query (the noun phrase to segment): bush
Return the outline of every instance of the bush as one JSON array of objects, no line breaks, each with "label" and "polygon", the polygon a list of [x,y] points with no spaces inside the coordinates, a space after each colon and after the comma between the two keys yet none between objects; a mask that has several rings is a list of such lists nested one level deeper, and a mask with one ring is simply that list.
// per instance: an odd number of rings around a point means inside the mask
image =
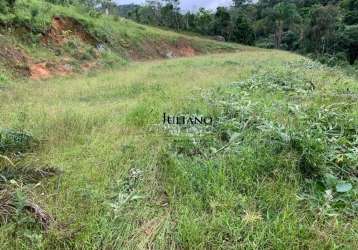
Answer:
[{"label": "bush", "polygon": [[115,65],[124,65],[128,62],[127,61],[119,56],[115,53],[109,50],[105,50],[101,55],[102,55],[102,62],[105,66],[109,66],[111,67]]},{"label": "bush", "polygon": [[292,31],[288,31],[284,33],[282,43],[282,48],[286,50],[294,51],[299,49],[300,45],[299,34]]},{"label": "bush", "polygon": [[7,80],[8,82],[8,79],[6,75],[0,72],[0,84],[5,83]]},{"label": "bush", "polygon": [[9,10],[8,5],[6,1],[0,1],[0,13],[7,14]]},{"label": "bush", "polygon": [[38,141],[29,133],[21,131],[17,131],[12,129],[0,129],[0,153],[16,153],[20,152],[22,153],[31,150],[34,146],[38,145]]},{"label": "bush", "polygon": [[275,46],[273,42],[273,38],[263,38],[265,39],[260,39],[256,41],[255,45],[258,47],[262,48],[266,48],[273,49]]}]

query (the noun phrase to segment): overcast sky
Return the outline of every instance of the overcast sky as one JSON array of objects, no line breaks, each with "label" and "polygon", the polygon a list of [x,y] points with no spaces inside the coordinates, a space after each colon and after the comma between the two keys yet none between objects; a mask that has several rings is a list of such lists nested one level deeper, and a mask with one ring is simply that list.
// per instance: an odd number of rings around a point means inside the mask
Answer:
[{"label": "overcast sky", "polygon": [[[216,7],[221,6],[227,6],[231,5],[232,1],[233,0],[180,0],[181,4],[181,9],[184,10],[196,10],[200,8],[201,7],[205,7],[205,8],[214,10]],[[113,0],[117,3],[120,4],[126,4],[133,3],[140,4],[145,2],[145,0]]]}]

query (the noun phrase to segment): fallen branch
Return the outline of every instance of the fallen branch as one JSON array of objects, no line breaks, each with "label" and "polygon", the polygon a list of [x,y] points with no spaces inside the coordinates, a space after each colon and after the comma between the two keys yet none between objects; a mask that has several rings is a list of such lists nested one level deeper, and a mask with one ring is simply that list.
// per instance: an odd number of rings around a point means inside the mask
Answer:
[{"label": "fallen branch", "polygon": [[6,189],[4,189],[0,191],[0,213],[1,223],[7,223],[8,219],[12,216],[11,215],[15,213],[16,209],[13,203],[13,193],[10,191]]},{"label": "fallen branch", "polygon": [[45,231],[47,231],[48,230],[50,226],[54,221],[53,217],[49,214],[43,209],[38,205],[32,202],[28,201],[24,208],[29,212],[34,215],[34,216],[39,222]]}]

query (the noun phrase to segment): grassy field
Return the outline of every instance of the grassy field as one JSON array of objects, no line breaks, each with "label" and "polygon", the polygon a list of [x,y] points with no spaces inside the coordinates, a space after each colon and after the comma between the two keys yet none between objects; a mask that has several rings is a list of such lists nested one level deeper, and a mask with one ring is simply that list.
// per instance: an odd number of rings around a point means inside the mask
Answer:
[{"label": "grassy field", "polygon": [[[1,182],[14,192],[15,211],[0,228],[0,248],[5,249],[336,249],[356,249],[358,245],[358,193],[357,189],[358,145],[358,88],[357,79],[349,77],[337,69],[328,68],[297,55],[278,51],[253,50],[232,54],[219,54],[163,61],[131,63],[118,69],[89,75],[38,81],[15,82],[0,88],[0,127],[28,133],[39,141],[39,145],[19,155],[2,150],[7,159],[0,160],[3,178]],[[170,114],[179,114],[213,116],[213,126],[162,126],[163,112]],[[45,233],[38,220],[26,211],[24,203],[29,200],[38,204],[54,218]],[[24,172],[49,166],[62,170],[58,175],[35,182],[26,181]],[[5,176],[4,169],[12,170],[21,174]]]}]

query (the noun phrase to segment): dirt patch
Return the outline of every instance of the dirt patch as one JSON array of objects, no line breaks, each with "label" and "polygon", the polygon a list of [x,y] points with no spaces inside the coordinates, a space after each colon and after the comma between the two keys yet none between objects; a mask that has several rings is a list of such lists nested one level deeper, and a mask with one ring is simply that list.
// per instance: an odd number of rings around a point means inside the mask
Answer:
[{"label": "dirt patch", "polygon": [[195,56],[195,50],[193,48],[189,47],[184,47],[179,49],[179,53],[181,56],[188,57]]},{"label": "dirt patch", "polygon": [[69,17],[57,16],[53,18],[51,26],[42,38],[42,42],[47,45],[51,43],[57,45],[62,45],[67,42],[69,37],[74,36],[78,37],[82,41],[88,44],[96,45],[96,39],[88,33],[81,23],[74,19]]},{"label": "dirt patch", "polygon": [[130,48],[127,49],[127,57],[135,61],[150,60],[152,59],[165,58],[165,54],[168,49],[166,48],[169,47],[164,45],[167,45],[163,43],[159,43],[155,41],[150,41],[148,40],[143,43],[139,44],[132,44]]},{"label": "dirt patch", "polygon": [[81,68],[82,70],[87,72],[96,67],[97,65],[97,63],[95,62],[88,62],[83,64],[82,63]]},{"label": "dirt patch", "polygon": [[25,54],[24,52],[23,52],[19,49],[9,47],[0,45],[0,57],[5,60],[9,63],[13,65],[20,65],[25,64],[28,62],[28,58]]},{"label": "dirt patch", "polygon": [[34,80],[45,79],[49,78],[54,75],[60,75],[62,76],[70,74],[72,72],[72,68],[65,61],[55,62],[34,62],[34,60],[25,53],[22,49],[11,46],[9,42],[0,40],[0,60],[6,68],[8,70],[16,77],[22,77],[29,78]]},{"label": "dirt patch", "polygon": [[176,52],[178,56],[188,57],[195,56],[197,52],[194,49],[191,45],[189,41],[185,39],[179,39],[177,42],[176,51],[174,52]]},{"label": "dirt patch", "polygon": [[66,61],[62,61],[60,62],[49,62],[35,63],[29,66],[30,70],[30,79],[34,80],[47,79],[54,76],[65,76],[70,74],[73,73],[73,69],[71,65]]},{"label": "dirt patch", "polygon": [[47,63],[37,63],[39,64],[34,64],[30,66],[30,74],[31,74],[30,78],[34,80],[45,79],[49,78],[51,75],[50,71],[47,69],[46,64]]},{"label": "dirt patch", "polygon": [[[44,58],[39,61],[27,55],[23,49],[14,46],[11,41],[0,37],[0,63],[16,77],[23,77],[35,80],[46,79],[56,75],[63,76],[79,71],[84,72],[88,72],[100,65],[95,61],[101,57],[98,47],[98,41],[88,32],[82,24],[73,18],[60,16],[55,16],[52,20],[51,26],[42,36],[41,43],[54,52],[58,59],[48,60]],[[139,61],[168,58],[185,57],[190,57],[201,53],[194,48],[190,40],[184,38],[180,38],[175,41],[170,41],[163,39],[149,39],[138,43],[132,44],[124,40],[121,43],[122,48],[121,52],[126,57],[135,61]],[[25,33],[24,29],[19,30],[19,37]],[[77,63],[72,67],[69,61]],[[92,54],[91,47],[94,52]],[[70,57],[67,61],[66,57]]]},{"label": "dirt patch", "polygon": [[30,59],[23,50],[19,49],[20,48],[15,48],[5,44],[0,41],[0,61],[3,62],[6,67],[15,75],[23,77],[29,77],[30,74],[29,69],[27,66]]},{"label": "dirt patch", "polygon": [[51,63],[51,62],[46,63],[46,66],[47,68],[51,73],[53,75],[65,76],[71,74],[73,71],[73,67],[70,65],[69,60],[70,59],[66,59],[59,62],[55,62]]},{"label": "dirt patch", "polygon": [[61,64],[63,65],[58,65],[56,70],[54,70],[54,73],[57,75],[61,76],[65,76],[71,74],[73,71],[71,66],[67,64]]}]

